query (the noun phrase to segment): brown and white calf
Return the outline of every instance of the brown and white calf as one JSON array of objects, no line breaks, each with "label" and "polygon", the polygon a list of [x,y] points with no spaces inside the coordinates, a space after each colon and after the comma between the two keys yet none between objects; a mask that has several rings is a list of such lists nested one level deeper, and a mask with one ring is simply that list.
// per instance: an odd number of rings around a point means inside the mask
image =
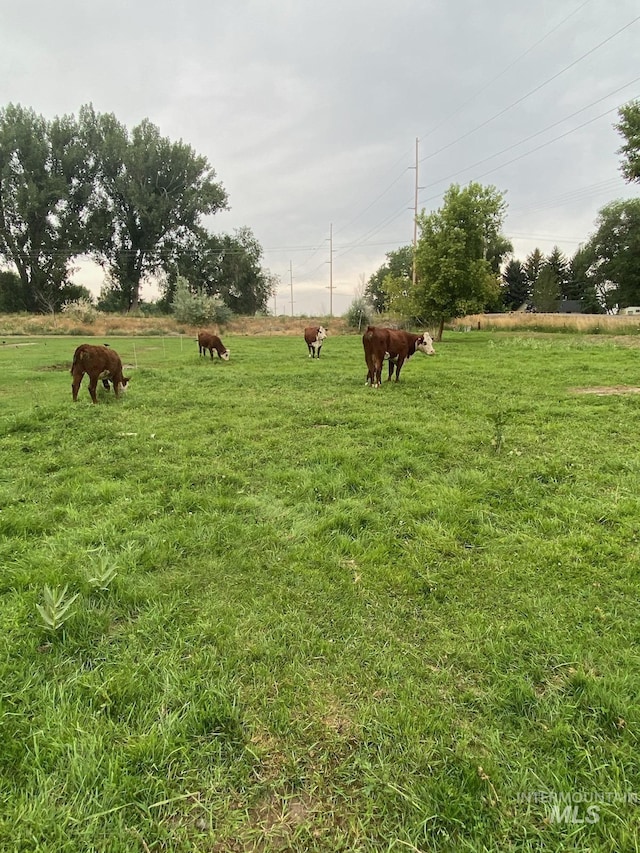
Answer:
[{"label": "brown and white calf", "polygon": [[206,358],[206,350],[210,352],[211,359],[213,359],[213,351],[215,349],[219,357],[226,361],[230,359],[230,352],[223,344],[221,340],[217,335],[207,332],[200,332],[198,335],[199,355],[204,355]]},{"label": "brown and white calf", "polygon": [[304,336],[309,352],[309,357],[320,357],[320,353],[324,339],[328,336],[325,328],[321,326],[318,327],[306,327],[304,330]]},{"label": "brown and white calf", "polygon": [[400,330],[395,330],[379,327],[369,326],[363,336],[363,344],[367,369],[367,376],[366,383],[378,388],[381,383],[382,366],[385,358],[389,359],[389,370],[388,381],[390,381],[395,367],[396,382],[399,381],[400,370],[405,361],[418,351],[430,356],[435,354],[431,337],[427,332],[415,334]]},{"label": "brown and white calf", "polygon": [[85,373],[89,375],[89,391],[93,404],[97,403],[96,389],[99,378],[103,381],[104,387],[109,390],[109,380],[112,381],[116,397],[126,389],[129,378],[123,376],[123,368],[121,360],[117,353],[111,347],[99,345],[82,344],[75,351],[71,368],[72,380],[72,400],[76,402],[80,386]]}]

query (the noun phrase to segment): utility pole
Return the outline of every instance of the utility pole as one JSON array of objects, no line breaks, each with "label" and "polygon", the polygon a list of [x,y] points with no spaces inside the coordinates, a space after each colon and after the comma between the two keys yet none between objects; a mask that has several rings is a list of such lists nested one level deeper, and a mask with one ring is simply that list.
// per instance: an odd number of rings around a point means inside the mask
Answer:
[{"label": "utility pole", "polygon": [[330,258],[329,262],[330,266],[330,282],[329,286],[330,296],[330,301],[329,316],[332,317],[332,312],[333,286],[333,250],[332,227],[332,222],[330,225],[330,236],[329,240],[330,244]]},{"label": "utility pole", "polygon": [[414,207],[414,219],[413,242],[413,258],[412,279],[413,291],[415,294],[416,285],[417,281],[416,264],[417,234],[418,197],[418,164],[419,166],[418,153],[419,139],[416,137],[415,144],[415,184]]},{"label": "utility pole", "polygon": [[293,308],[294,304],[293,295],[293,287],[292,266],[292,262],[290,259],[290,283],[291,305],[291,315],[293,318]]}]

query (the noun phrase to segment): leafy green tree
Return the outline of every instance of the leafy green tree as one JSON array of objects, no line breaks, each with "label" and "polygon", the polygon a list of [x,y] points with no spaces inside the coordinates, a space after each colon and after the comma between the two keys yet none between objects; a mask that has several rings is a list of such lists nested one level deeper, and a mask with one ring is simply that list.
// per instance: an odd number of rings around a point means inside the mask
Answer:
[{"label": "leafy green tree", "polygon": [[364,295],[373,306],[377,313],[384,313],[388,307],[388,295],[385,289],[385,279],[389,276],[396,281],[397,288],[403,283],[407,286],[412,282],[413,270],[413,248],[410,244],[393,251],[386,253],[386,261],[376,272],[371,275],[365,289]]},{"label": "leafy green tree", "polygon": [[587,243],[585,249],[592,261],[589,271],[595,287],[609,309],[614,305],[623,308],[633,305],[640,305],[640,198],[612,202],[600,210],[596,223],[597,229]]},{"label": "leafy green tree", "polygon": [[172,253],[172,259],[166,264],[167,276],[163,289],[163,302],[171,303],[178,276],[188,279],[191,293],[202,292],[210,296],[218,296],[234,314],[252,315],[267,310],[269,301],[277,284],[276,278],[260,264],[264,250],[249,227],[236,229],[233,235],[212,235],[202,230],[194,234],[184,246]]},{"label": "leafy green tree", "polygon": [[556,312],[558,309],[558,302],[560,298],[560,286],[555,272],[551,266],[545,265],[540,272],[533,286],[532,295],[532,300],[536,310],[546,313]]},{"label": "leafy green tree", "polygon": [[490,265],[492,271],[497,278],[499,277],[501,268],[507,256],[513,252],[513,245],[503,234],[490,234],[488,236],[486,250],[486,258]]},{"label": "leafy green tree", "polygon": [[18,313],[27,310],[23,284],[19,276],[14,271],[0,271],[0,313]]},{"label": "leafy green tree", "polygon": [[513,259],[508,262],[502,275],[502,300],[505,307],[509,310],[518,310],[523,304],[527,302],[530,296],[530,286],[527,275],[521,262],[517,259]]},{"label": "leafy green tree", "polygon": [[92,164],[86,154],[86,142],[78,122],[70,115],[48,121],[30,109],[11,104],[0,111],[0,256],[6,263],[14,265],[22,285],[21,298],[27,311],[57,310],[70,294],[63,292],[72,273],[72,258],[88,248],[86,224],[88,206],[93,190]]},{"label": "leafy green tree", "polygon": [[122,292],[117,282],[115,282],[107,275],[105,282],[101,285],[100,293],[97,300],[97,309],[104,313],[121,313],[127,310],[127,306],[123,305]]},{"label": "leafy green tree", "polygon": [[162,300],[168,308],[172,301],[179,276],[187,280],[192,293],[202,291],[210,295],[217,295],[222,272],[223,243],[222,238],[201,229],[189,236],[180,246],[176,246],[169,252],[164,265],[166,277],[161,287],[163,293]]},{"label": "leafy green tree", "polygon": [[189,145],[162,137],[158,128],[146,118],[130,132],[111,114],[96,114],[90,105],[81,109],[81,119],[95,157],[99,191],[92,208],[90,223],[93,251],[97,261],[107,268],[120,294],[121,308],[136,310],[139,304],[141,284],[145,277],[156,274],[166,265],[168,256],[199,228],[203,216],[213,214],[227,205],[227,195],[205,157],[197,155]]},{"label": "leafy green tree", "polygon": [[444,323],[452,318],[483,309],[483,305],[496,299],[499,289],[497,277],[488,258],[491,247],[506,243],[500,233],[506,210],[503,194],[492,186],[485,187],[477,183],[471,183],[463,189],[453,184],[445,194],[442,207],[437,211],[428,215],[423,212],[417,219],[421,233],[416,252],[418,280],[416,291],[409,294],[414,305],[416,316],[427,322],[438,324],[437,340],[441,339]]},{"label": "leafy green tree", "polygon": [[626,180],[630,182],[635,181],[640,181],[640,101],[636,100],[622,107],[619,111],[619,122],[615,127],[625,139],[625,143],[618,152],[623,155],[621,170]]}]

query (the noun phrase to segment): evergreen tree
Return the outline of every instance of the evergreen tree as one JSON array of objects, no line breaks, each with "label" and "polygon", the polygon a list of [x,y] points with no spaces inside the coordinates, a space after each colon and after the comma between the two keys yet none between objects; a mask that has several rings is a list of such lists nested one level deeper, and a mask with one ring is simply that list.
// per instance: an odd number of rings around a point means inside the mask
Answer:
[{"label": "evergreen tree", "polygon": [[509,310],[518,310],[529,300],[531,291],[529,281],[525,270],[521,262],[517,259],[513,259],[508,262],[502,275],[502,300],[505,307]]}]

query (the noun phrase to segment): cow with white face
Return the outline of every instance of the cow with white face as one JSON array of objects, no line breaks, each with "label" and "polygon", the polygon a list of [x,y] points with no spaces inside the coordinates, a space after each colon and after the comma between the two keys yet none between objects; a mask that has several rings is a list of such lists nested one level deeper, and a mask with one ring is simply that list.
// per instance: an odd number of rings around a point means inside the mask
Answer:
[{"label": "cow with white face", "polygon": [[327,336],[327,332],[325,328],[321,326],[317,327],[305,327],[304,334],[305,341],[308,347],[309,357],[314,358],[320,358],[320,352],[324,340]]},{"label": "cow with white face", "polygon": [[366,383],[374,387],[379,387],[381,383],[382,368],[384,360],[388,360],[389,374],[387,380],[391,380],[395,368],[395,378],[397,383],[403,363],[418,351],[426,355],[434,355],[435,351],[431,337],[427,332],[420,334],[415,334],[400,330],[369,326],[363,336],[363,343],[367,368],[367,376]]}]

